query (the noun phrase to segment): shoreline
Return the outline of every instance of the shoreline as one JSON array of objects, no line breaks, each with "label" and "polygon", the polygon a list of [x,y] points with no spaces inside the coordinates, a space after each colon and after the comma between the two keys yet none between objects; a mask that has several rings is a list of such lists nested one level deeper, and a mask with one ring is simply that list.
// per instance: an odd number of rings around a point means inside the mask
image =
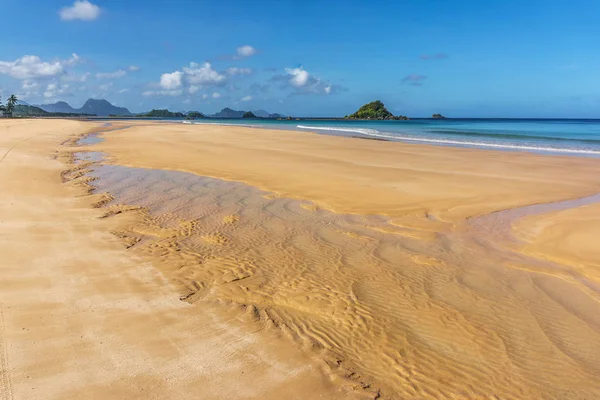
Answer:
[{"label": "shoreline", "polygon": [[[586,197],[600,192],[600,183],[595,178],[594,169],[600,167],[600,159],[565,155],[555,155],[440,146],[392,141],[364,140],[364,147],[351,146],[354,137],[325,135],[314,132],[214,125],[196,128],[185,125],[157,123],[143,125],[143,130],[160,134],[162,127],[177,135],[181,143],[159,141],[161,145],[174,150],[171,154],[186,150],[186,144],[193,146],[210,146],[209,158],[204,165],[202,160],[196,160],[186,168],[176,156],[161,160],[159,149],[151,145],[152,155],[144,155],[133,163],[130,152],[118,147],[121,140],[126,140],[141,148],[147,147],[142,138],[141,125],[133,124],[127,135],[106,135],[102,147],[108,149],[112,160],[124,166],[165,169],[194,173],[219,179],[242,182],[285,197],[315,201],[320,207],[342,213],[377,214],[393,218],[410,214],[429,214],[448,222],[521,206]],[[301,170],[299,162],[309,168],[313,159],[324,166],[360,163],[359,158],[365,158],[364,166],[379,168],[376,164],[395,164],[386,173],[398,172],[398,177],[415,174],[431,177],[449,178],[460,185],[466,185],[471,189],[478,189],[479,183],[491,192],[502,192],[502,188],[490,186],[490,182],[483,182],[482,178],[517,184],[522,190],[520,197],[534,190],[528,185],[522,186],[521,182],[530,181],[549,188],[528,201],[503,199],[504,206],[486,206],[484,211],[472,213],[461,212],[455,207],[449,207],[457,217],[446,219],[423,207],[413,207],[403,210],[391,205],[387,197],[376,206],[354,208],[346,205],[339,196],[333,199],[324,193],[333,189],[320,188],[318,193],[297,189],[293,182],[284,182],[276,171],[264,170],[260,164],[275,163],[282,166],[287,155],[299,158],[293,170],[296,177],[302,178],[302,189],[308,185],[308,171]],[[239,166],[254,168],[261,176],[224,164],[235,159],[228,151],[235,151],[243,161]],[[293,149],[297,145],[311,147],[319,153],[314,157],[304,157],[300,150]],[[513,179],[505,168],[520,168],[524,176]],[[365,190],[365,185],[354,180],[350,185],[339,189]],[[273,156],[273,160],[261,160],[256,153],[259,149]],[[528,166],[544,165],[548,172],[527,171]],[[557,194],[556,183],[562,184],[568,193]],[[386,195],[409,195],[411,193],[388,190]],[[358,192],[351,197],[354,201],[367,193]],[[449,174],[453,167],[459,167],[454,178]],[[386,157],[383,161],[370,165],[379,156]],[[574,175],[565,180],[565,169]],[[396,155],[407,160],[393,160]],[[324,155],[332,155],[330,163]],[[374,179],[373,173],[364,178]],[[243,144],[237,144],[235,140],[243,140]],[[372,151],[371,157],[362,157]],[[432,168],[437,162],[439,170]],[[352,155],[359,159],[353,162]],[[363,175],[359,169],[356,175]],[[286,143],[282,148],[278,143]],[[468,182],[471,177],[476,182]],[[214,157],[217,153],[223,158]],[[320,172],[313,174],[318,177]]]},{"label": "shoreline", "polygon": [[[99,117],[76,119],[83,121],[110,121],[121,122],[125,121],[157,123],[183,123],[193,125],[211,125],[253,127],[260,129],[272,129],[302,131],[307,130],[317,133],[328,135],[350,137],[358,133],[359,137],[377,137],[384,140],[403,143],[430,144],[443,147],[491,150],[496,150],[508,152],[526,152],[536,154],[560,156],[570,156],[600,158],[600,148],[595,149],[574,147],[551,147],[547,141],[568,141],[585,143],[591,141],[586,139],[521,135],[517,133],[512,134],[529,140],[523,143],[501,142],[496,141],[506,139],[503,134],[486,136],[488,141],[478,141],[458,140],[465,135],[446,133],[446,137],[427,136],[427,132],[409,132],[379,131],[365,127],[345,128],[294,125],[303,121],[312,122],[318,121],[329,122],[333,121],[342,122],[350,126],[365,123],[384,123],[398,121],[358,120],[339,118],[302,118],[290,120],[284,120],[264,118],[249,119],[235,118],[211,118],[192,120],[179,118],[123,117]],[[444,121],[458,122],[462,121],[471,122],[517,122],[521,121],[530,122],[547,122],[570,121],[589,122],[598,123],[600,119],[562,118],[445,118],[441,119],[433,118],[414,118],[410,121],[425,121],[429,122]],[[477,137],[472,132],[465,137]],[[591,140],[593,142],[600,142],[600,140]],[[513,136],[508,133],[508,139]]]},{"label": "shoreline", "polygon": [[[407,130],[394,131],[404,122],[391,121],[357,120],[340,119],[335,121],[343,123],[339,126],[302,125],[302,120],[294,121],[257,120],[229,119],[212,119],[192,121],[163,121],[169,123],[184,123],[190,125],[212,125],[250,127],[265,129],[292,131],[306,131],[326,135],[349,137],[356,136],[377,138],[399,143],[432,145],[442,147],[493,150],[508,152],[524,152],[547,155],[589,157],[596,158],[600,157],[600,148],[558,147],[552,145],[555,141],[586,143],[589,139],[574,139],[557,137],[531,136],[517,133],[509,134],[483,134],[479,135],[473,132],[458,133],[454,132],[445,132],[412,131],[410,123],[406,125]],[[448,121],[458,122],[463,121],[471,122],[502,121],[512,122],[519,121],[552,121],[536,119],[522,120],[505,119],[449,119]],[[431,122],[446,121],[446,119],[417,119],[412,122],[426,121]],[[594,120],[574,120],[572,121],[598,122]],[[303,120],[309,122],[320,121],[313,119]],[[330,122],[335,120],[321,120],[325,122]],[[567,121],[562,118],[555,121]],[[509,139],[513,141],[502,142]],[[375,128],[372,124],[378,124]],[[515,141],[517,137],[521,140]]]},{"label": "shoreline", "polygon": [[[573,279],[574,275],[540,258],[533,258],[483,230],[465,231],[464,218],[480,215],[464,209],[451,220],[437,219],[438,213],[415,214],[410,221],[370,219],[364,213],[342,214],[301,201],[315,199],[307,195],[288,198],[281,192],[274,196],[236,177],[228,167],[236,160],[255,173],[258,163],[273,164],[273,148],[282,153],[278,171],[279,184],[297,176],[283,169],[283,160],[297,172],[319,160],[320,176],[311,175],[311,184],[324,179],[332,189],[331,169],[336,170],[335,179],[344,179],[332,163],[342,162],[344,171],[354,176],[345,156],[323,165],[323,148],[330,146],[343,155],[357,143],[348,139],[273,132],[227,128],[188,131],[168,126],[155,129],[151,126],[104,135],[106,141],[89,147],[109,152],[108,167],[99,175],[109,193],[114,189],[123,205],[159,207],[141,223],[121,235],[140,244],[133,245],[170,273],[178,266],[190,288],[187,298],[199,303],[221,299],[253,306],[302,343],[308,342],[339,353],[339,363],[368,381],[386,397],[427,398],[427,393],[465,393],[462,384],[474,388],[470,398],[492,393],[507,398],[525,394],[534,398],[573,388],[569,377],[558,379],[543,372],[540,365],[564,365],[555,352],[561,341],[573,343],[573,357],[586,357],[581,343],[600,345],[600,338],[586,331],[586,325],[600,323],[594,313],[598,294]],[[431,167],[437,156],[462,173],[458,163],[469,164],[467,156],[501,164],[516,174],[506,182],[522,191],[521,181],[543,183],[551,176],[553,185],[564,186],[567,201],[578,189],[574,182],[593,183],[595,161],[522,154],[517,160],[493,159],[462,149],[451,156],[426,147],[401,145],[394,150],[405,156],[428,154],[428,173],[439,174]],[[377,160],[378,179],[385,181],[379,166],[391,159],[377,141],[368,149],[376,153],[368,160]],[[216,164],[230,173],[230,180],[204,178],[206,169]],[[590,394],[599,391],[584,373],[578,377]],[[532,367],[515,370],[506,367],[514,358]],[[179,173],[169,153],[192,168]],[[546,171],[569,165],[563,179]],[[363,195],[349,198],[354,204],[377,199]],[[393,376],[395,369],[416,371],[414,375]],[[498,184],[484,184],[470,182],[494,193]],[[574,309],[585,325],[575,322],[567,309]],[[543,326],[557,323],[564,324],[559,333]],[[489,381],[479,381],[472,368],[482,371]],[[544,287],[551,298],[539,297],[538,287]],[[521,354],[512,353],[503,346],[522,348]],[[591,366],[599,362],[593,355],[584,361]],[[192,226],[191,230],[173,227],[174,223]],[[293,148],[312,155],[303,159]],[[364,166],[367,159],[359,158],[352,161]],[[555,308],[553,301],[564,305],[562,312]],[[525,207],[532,203],[511,199]],[[521,334],[536,338],[523,342]],[[421,171],[411,164],[410,174]],[[590,270],[591,278],[598,279],[600,275]],[[538,335],[539,323],[546,338]],[[451,364],[458,374],[445,369]],[[511,282],[521,283],[517,292]],[[361,142],[360,153],[368,151]],[[412,381],[413,390],[403,386]],[[554,166],[558,159],[567,164]],[[153,151],[154,141],[161,153]],[[453,375],[454,385],[446,383]],[[449,179],[444,172],[438,179]],[[436,377],[430,382],[422,376]],[[373,179],[368,190],[373,194]]]},{"label": "shoreline", "polygon": [[[264,380],[266,366],[256,365],[241,383],[239,371],[210,383],[198,375],[182,377],[178,384],[157,383],[153,392],[186,395],[202,384],[217,391],[235,380],[237,390],[251,398],[291,398],[290,393],[300,398],[426,398],[456,396],[472,399],[493,395],[503,398],[558,398],[567,390],[583,397],[600,394],[593,372],[600,369],[600,335],[590,327],[600,326],[600,293],[577,281],[577,273],[584,272],[595,282],[600,281],[595,253],[586,253],[569,269],[575,247],[556,248],[530,241],[532,232],[549,229],[541,238],[551,241],[581,227],[577,219],[595,214],[583,207],[532,215],[513,223],[502,219],[486,222],[485,218],[542,201],[562,201],[600,186],[596,181],[598,162],[592,159],[503,153],[365,141],[323,135],[226,127],[191,129],[173,124],[115,124],[72,137],[64,143],[71,146],[87,135],[86,145],[59,149],[59,158],[83,153],[67,174],[71,208],[57,210],[57,222],[72,224],[51,234],[66,243],[61,257],[79,257],[86,267],[70,268],[68,274],[91,274],[85,290],[77,289],[78,303],[107,298],[114,307],[105,310],[94,302],[97,315],[81,314],[83,328],[94,331],[104,313],[118,311],[123,318],[104,325],[101,337],[112,345],[96,347],[99,353],[123,348],[110,339],[138,327],[126,354],[144,368],[146,364],[133,349],[169,354],[169,345],[155,347],[150,343],[175,340],[194,356],[176,356],[163,367],[167,376],[183,366],[210,365],[216,342],[225,347],[252,332],[251,352],[242,347],[226,354],[230,363],[267,356],[288,377],[282,380],[272,373]],[[527,249],[504,238],[502,229],[531,243]],[[128,384],[110,395],[143,396]],[[18,333],[11,310],[8,340],[17,343]],[[256,379],[270,387],[261,395],[251,395]],[[40,188],[30,187],[36,201],[50,205]],[[596,231],[592,223],[577,239],[593,240]],[[36,238],[26,231],[13,239],[26,245]],[[468,227],[469,219],[483,214],[483,226]],[[89,193],[88,183],[96,187],[93,194],[76,199],[76,193]],[[108,393],[101,387],[86,387],[89,393]],[[24,295],[0,299],[20,304]],[[54,286],[79,281],[52,279]],[[19,376],[16,386],[25,391],[27,384]],[[83,202],[85,210],[73,211],[71,205]],[[130,313],[143,307],[144,313],[134,319]],[[78,229],[79,235],[66,237],[63,233]],[[82,389],[63,384],[79,396]],[[91,358],[99,365],[107,365],[104,358]],[[338,201],[337,211],[323,205]],[[206,332],[213,324],[226,330]],[[98,162],[97,151],[106,153],[106,159]],[[97,252],[108,245],[113,253]],[[553,264],[556,250],[561,264]],[[389,216],[375,211],[388,208]],[[127,331],[118,330],[121,323],[129,327]],[[81,312],[66,308],[78,318]],[[55,386],[46,393],[60,393]],[[35,360],[35,345],[29,358]]]},{"label": "shoreline", "polygon": [[190,397],[201,387],[204,398],[214,398],[317,399],[323,396],[334,399],[361,398],[335,369],[287,344],[286,339],[273,330],[257,330],[251,312],[230,304],[206,304],[200,309],[179,300],[180,286],[138,255],[126,251],[124,241],[114,234],[137,220],[133,213],[122,213],[103,219],[105,211],[95,207],[107,200],[86,190],[85,162],[78,172],[70,162],[72,154],[81,148],[63,146],[75,143],[81,137],[106,128],[68,121],[42,122],[0,121],[0,152],[4,155],[0,167],[0,204],[0,249],[3,255],[0,274],[7,285],[0,293],[0,309],[3,319],[0,328],[0,391],[15,398],[42,399],[86,398],[102,397],[140,399],[150,396],[158,398]]}]

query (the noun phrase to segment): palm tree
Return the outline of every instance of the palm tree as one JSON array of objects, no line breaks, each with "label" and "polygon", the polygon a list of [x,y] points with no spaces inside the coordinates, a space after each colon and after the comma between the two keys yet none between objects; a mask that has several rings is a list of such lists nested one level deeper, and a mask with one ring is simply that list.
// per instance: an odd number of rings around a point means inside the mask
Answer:
[{"label": "palm tree", "polygon": [[1,97],[0,95],[0,113],[4,114],[3,113],[5,112],[5,108],[3,104],[2,105]]},{"label": "palm tree", "polygon": [[9,118],[12,118],[15,107],[18,100],[16,96],[13,94],[8,98],[6,108],[5,106],[6,111],[5,111]]}]

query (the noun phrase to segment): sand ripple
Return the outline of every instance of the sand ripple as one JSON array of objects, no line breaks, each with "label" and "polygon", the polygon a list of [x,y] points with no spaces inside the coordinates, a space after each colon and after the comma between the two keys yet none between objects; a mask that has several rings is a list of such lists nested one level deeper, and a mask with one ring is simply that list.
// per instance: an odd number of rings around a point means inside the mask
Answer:
[{"label": "sand ripple", "polygon": [[600,305],[598,295],[560,270],[507,248],[493,247],[465,227],[427,239],[417,231],[396,227],[384,218],[335,214],[300,201],[272,196],[250,186],[177,172],[158,171],[106,165],[95,167],[91,175],[98,192],[109,192],[114,198],[105,207],[136,213],[128,230],[117,232],[131,249],[154,260],[168,278],[181,283],[183,301],[200,304],[207,301],[233,303],[245,308],[247,316],[264,329],[278,330],[295,343],[327,361],[331,373],[371,397],[402,399],[591,399],[600,397]]}]

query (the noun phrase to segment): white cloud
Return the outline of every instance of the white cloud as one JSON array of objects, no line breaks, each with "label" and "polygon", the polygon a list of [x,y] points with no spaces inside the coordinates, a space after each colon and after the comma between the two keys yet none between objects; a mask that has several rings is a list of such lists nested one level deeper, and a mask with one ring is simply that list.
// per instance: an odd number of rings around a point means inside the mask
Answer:
[{"label": "white cloud", "polygon": [[227,74],[232,76],[237,75],[248,75],[252,73],[252,69],[248,68],[244,68],[232,67],[230,69],[229,67],[226,71]]},{"label": "white cloud", "polygon": [[44,97],[49,98],[54,97],[57,89],[57,84],[53,83],[48,85],[45,92],[44,93]]},{"label": "white cloud", "polygon": [[237,48],[237,55],[240,57],[248,57],[253,55],[256,53],[256,49],[254,47],[247,45],[242,46]]},{"label": "white cloud", "polygon": [[184,93],[183,92],[183,91],[179,89],[180,90],[170,90],[150,91],[146,91],[142,93],[142,95],[147,97],[156,96],[179,96]]},{"label": "white cloud", "polygon": [[45,78],[56,77],[65,73],[65,68],[76,64],[81,61],[77,54],[73,54],[70,59],[51,62],[46,62],[41,60],[40,57],[32,55],[27,55],[14,61],[0,61],[0,74],[8,75],[14,78],[23,80],[28,79]]},{"label": "white cloud", "polygon": [[184,67],[183,72],[185,73],[185,77],[188,82],[193,85],[213,85],[221,83],[225,81],[226,77],[218,72],[212,68],[211,64],[207,62],[201,65],[196,63],[192,62],[189,67]]},{"label": "white cloud", "polygon": [[96,76],[99,79],[116,79],[124,77],[127,73],[125,70],[120,69],[116,71],[109,73],[97,73]]},{"label": "white cloud", "polygon": [[71,82],[86,82],[89,77],[92,74],[88,72],[81,75],[71,75],[67,74],[60,78],[64,81]]},{"label": "white cloud", "polygon": [[132,65],[128,67],[128,70],[132,72],[136,72],[140,70],[141,69],[140,67],[135,65]]},{"label": "white cloud", "polygon": [[160,82],[160,86],[164,89],[168,90],[172,90],[180,88],[182,84],[183,73],[180,71],[176,71],[172,73],[166,73],[161,76]]},{"label": "white cloud", "polygon": [[298,68],[285,68],[286,73],[290,76],[289,82],[292,86],[297,87],[302,87],[306,85],[309,81],[310,75],[307,71],[303,69],[303,66]]},{"label": "white cloud", "polygon": [[99,16],[101,11],[99,7],[91,3],[87,0],[79,0],[74,2],[73,6],[62,8],[59,13],[61,20],[69,21],[72,20],[78,20],[91,21],[97,19]]},{"label": "white cloud", "polygon": [[202,99],[207,99],[209,96],[206,94],[202,94]]},{"label": "white cloud", "polygon": [[25,80],[22,84],[21,91],[17,97],[21,99],[25,99],[35,97],[39,97],[40,95],[39,90],[40,86],[38,82]]},{"label": "white cloud", "polygon": [[24,82],[23,80],[22,89],[25,90],[34,90],[38,88],[39,86],[40,85],[36,82],[30,81],[25,80]]},{"label": "white cloud", "polygon": [[44,93],[42,94],[46,98],[54,98],[60,95],[70,94],[69,92],[68,94],[69,84],[61,85],[57,83],[51,83],[49,84],[48,84]]},{"label": "white cloud", "polygon": [[212,95],[212,98],[217,99],[221,97],[221,94],[216,92],[215,91]]},{"label": "white cloud", "polygon": [[69,59],[65,60],[64,61],[64,65],[67,66],[72,66],[77,64],[81,62],[81,58],[75,53],[73,53]]},{"label": "white cloud", "polygon": [[113,88],[113,84],[114,83],[110,82],[99,86],[98,88],[102,91],[104,92],[108,91]]},{"label": "white cloud", "polygon": [[119,89],[118,93],[121,94],[129,92],[129,89],[125,88],[120,90]]},{"label": "white cloud", "polygon": [[249,95],[244,97],[240,100],[246,102],[248,101],[251,101],[252,100],[252,96]]},{"label": "white cloud", "polygon": [[284,68],[286,74],[276,75],[271,78],[271,81],[280,81],[285,82],[283,88],[290,87],[294,89],[294,94],[324,94],[328,95],[344,89],[340,86],[322,80],[318,77],[311,74],[301,66],[296,68]]},{"label": "white cloud", "polygon": [[184,67],[180,70],[170,73],[166,73],[161,75],[159,86],[164,90],[154,91],[146,91],[147,95],[164,95],[173,96],[180,92],[182,93],[185,91],[190,94],[194,94],[204,87],[211,86],[220,86],[226,82],[227,76],[213,69],[210,63],[206,63],[200,64],[193,62],[188,67]]}]

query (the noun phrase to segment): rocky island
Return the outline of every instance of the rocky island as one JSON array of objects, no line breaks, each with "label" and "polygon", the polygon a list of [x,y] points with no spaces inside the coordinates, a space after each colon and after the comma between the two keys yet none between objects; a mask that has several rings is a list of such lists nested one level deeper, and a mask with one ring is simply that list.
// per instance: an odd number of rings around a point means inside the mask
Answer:
[{"label": "rocky island", "polygon": [[446,119],[446,117],[441,114],[437,113],[436,113],[432,115],[432,119]]},{"label": "rocky island", "polygon": [[378,100],[370,103],[366,104],[359,108],[359,110],[352,114],[344,117],[346,119],[373,120],[409,120],[409,118],[405,116],[395,116],[390,112],[386,108],[383,102]]}]

